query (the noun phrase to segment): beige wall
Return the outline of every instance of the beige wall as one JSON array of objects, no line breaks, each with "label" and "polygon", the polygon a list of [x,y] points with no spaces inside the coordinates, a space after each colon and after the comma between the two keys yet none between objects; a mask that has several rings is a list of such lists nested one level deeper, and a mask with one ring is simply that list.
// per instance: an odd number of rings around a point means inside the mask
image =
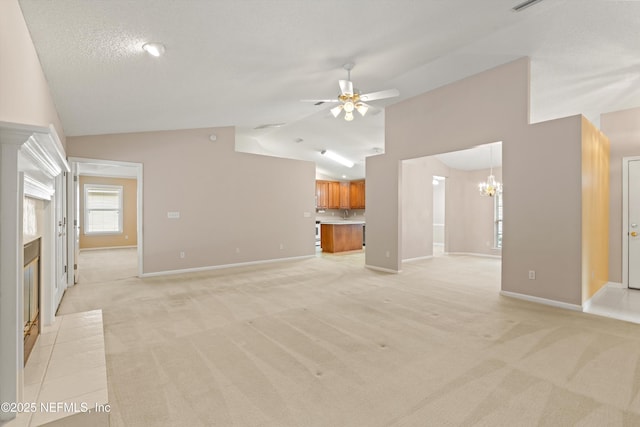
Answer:
[{"label": "beige wall", "polygon": [[[581,257],[582,253],[581,216],[582,212],[581,195],[582,182],[581,151],[582,116],[578,116],[529,125],[529,59],[523,58],[391,106],[386,109],[386,141],[385,154],[367,158],[367,265],[399,271],[401,256],[400,220],[402,207],[398,161],[457,150],[502,140],[504,190],[504,232],[502,258],[502,290],[578,305],[582,303]],[[536,280],[528,280],[528,270],[536,270]]]},{"label": "beige wall", "polygon": [[[446,182],[446,238],[445,251],[452,253],[468,253],[497,256],[501,256],[501,249],[494,249],[494,212],[495,198],[483,196],[478,192],[478,184],[487,179],[490,170],[467,171],[452,169],[449,177]],[[493,173],[498,181],[502,183],[502,168],[494,168]]]},{"label": "beige wall", "polygon": [[50,90],[42,69],[19,5],[17,0],[1,0],[0,5],[0,121],[46,126],[53,123],[64,147],[65,141],[64,132],[53,101]]},{"label": "beige wall", "polygon": [[[80,196],[80,249],[131,246],[137,246],[137,179],[113,178],[89,176],[80,176],[79,182]],[[84,184],[95,184],[121,186],[123,187],[123,233],[106,235],[87,235],[84,233],[85,227],[84,221],[85,217],[84,212]]]},{"label": "beige wall", "polygon": [[[308,162],[234,152],[234,127],[78,137],[68,137],[68,156],[143,163],[143,273],[150,273],[310,255],[315,254],[315,164]],[[167,219],[168,211],[180,211],[180,219]],[[212,131],[218,138],[214,144],[208,139]],[[184,259],[179,258],[180,250],[187,254]]]},{"label": "beige wall", "polygon": [[433,187],[431,183],[434,175],[449,176],[449,168],[433,157],[423,157],[402,162],[401,192],[402,212],[401,224],[402,232],[402,258],[405,260],[424,257],[433,255]]},{"label": "beige wall", "polygon": [[592,124],[583,117],[582,122],[582,274],[583,302],[590,298],[608,282],[609,276],[608,268],[609,220],[609,159],[610,145],[608,138]]},{"label": "beige wall", "polygon": [[[445,216],[445,251],[452,253],[470,253],[486,255],[500,256],[501,250],[494,248],[494,199],[481,196],[478,191],[478,183],[485,180],[489,174],[490,170],[466,171],[449,168],[433,156],[402,161],[401,199],[402,207],[402,259],[406,260],[433,255],[433,194],[432,177],[436,175],[446,177]],[[501,168],[496,168],[492,171],[498,180],[502,180]]]},{"label": "beige wall", "polygon": [[622,157],[640,156],[640,108],[636,108],[604,114],[601,118],[601,129],[610,141],[610,181],[609,222],[609,281],[621,283],[623,279],[622,266]]}]

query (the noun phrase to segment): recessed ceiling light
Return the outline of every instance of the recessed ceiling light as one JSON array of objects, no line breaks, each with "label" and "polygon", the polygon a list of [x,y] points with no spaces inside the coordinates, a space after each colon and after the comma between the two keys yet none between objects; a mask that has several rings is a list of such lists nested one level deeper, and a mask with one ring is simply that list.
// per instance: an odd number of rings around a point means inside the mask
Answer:
[{"label": "recessed ceiling light", "polygon": [[165,53],[165,47],[162,43],[154,42],[150,42],[142,45],[142,49],[144,50],[151,55],[155,57],[158,57]]}]

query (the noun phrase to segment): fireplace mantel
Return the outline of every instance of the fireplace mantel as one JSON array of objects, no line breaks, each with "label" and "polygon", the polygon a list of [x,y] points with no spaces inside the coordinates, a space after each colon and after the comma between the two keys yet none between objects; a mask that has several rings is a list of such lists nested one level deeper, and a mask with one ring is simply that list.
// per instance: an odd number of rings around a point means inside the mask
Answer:
[{"label": "fireplace mantel", "polygon": [[[23,298],[21,294],[23,289],[23,199],[25,195],[49,201],[54,199],[56,177],[69,169],[61,142],[53,126],[46,127],[15,123],[0,122],[0,295],[0,343],[0,402],[18,402],[22,396],[23,380]],[[42,302],[43,324],[53,321],[51,284],[55,281],[54,269],[56,257],[55,234],[55,209],[49,207],[46,211],[45,227],[42,237],[43,253],[47,254],[42,260]],[[14,413],[0,413],[0,421],[13,418]],[[60,196],[55,203],[67,203]]]}]

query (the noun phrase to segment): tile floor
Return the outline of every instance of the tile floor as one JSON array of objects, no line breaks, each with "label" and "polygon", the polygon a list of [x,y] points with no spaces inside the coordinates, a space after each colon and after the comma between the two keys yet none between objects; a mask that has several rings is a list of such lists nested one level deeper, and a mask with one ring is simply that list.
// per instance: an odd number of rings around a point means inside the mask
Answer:
[{"label": "tile floor", "polygon": [[591,303],[584,311],[588,313],[604,316],[635,323],[640,323],[640,290],[630,289],[617,284],[610,284],[592,298]]},{"label": "tile floor", "polygon": [[[23,403],[35,403],[37,410],[32,413],[21,413],[4,427],[40,426],[53,421],[76,414],[71,405],[57,406],[64,403],[70,404],[74,403],[80,412],[83,408],[82,404],[92,410],[98,405],[105,405],[108,401],[105,353],[102,310],[95,310],[84,312],[57,316],[54,325],[44,327],[35,345],[24,370],[24,386]],[[49,410],[41,410],[43,404],[48,406]]]}]

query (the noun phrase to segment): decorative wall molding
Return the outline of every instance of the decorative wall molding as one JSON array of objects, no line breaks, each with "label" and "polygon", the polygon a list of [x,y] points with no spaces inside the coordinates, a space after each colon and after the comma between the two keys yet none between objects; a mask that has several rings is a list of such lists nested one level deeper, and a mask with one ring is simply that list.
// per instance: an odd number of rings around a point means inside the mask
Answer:
[{"label": "decorative wall molding", "polygon": [[[4,122],[0,122],[0,295],[0,343],[0,402],[18,402],[23,392],[23,282],[23,199],[25,195],[45,200],[51,200],[55,190],[55,177],[69,169],[61,142],[53,126],[46,127]],[[43,236],[43,246],[49,245],[53,250],[43,253],[42,261],[41,288],[42,292],[41,309],[48,306],[47,296],[53,294],[46,288],[54,286],[55,279],[52,266],[55,265],[55,227],[46,227]],[[15,417],[15,413],[7,412],[0,412],[0,421],[7,420]],[[54,209],[46,209],[50,218],[45,219],[45,223],[53,223]]]}]

